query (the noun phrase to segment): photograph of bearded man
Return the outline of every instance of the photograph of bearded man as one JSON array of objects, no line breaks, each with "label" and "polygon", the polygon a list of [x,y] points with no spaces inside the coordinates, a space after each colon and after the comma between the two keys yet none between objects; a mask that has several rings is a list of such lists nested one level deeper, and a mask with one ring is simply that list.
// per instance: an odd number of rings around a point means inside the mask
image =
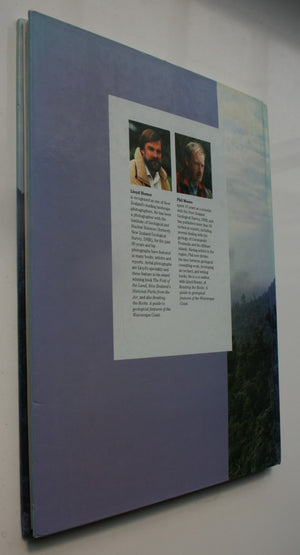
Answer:
[{"label": "photograph of bearded man", "polygon": [[[160,190],[164,190],[171,191],[171,186],[170,179],[166,170],[162,165],[163,151],[163,141],[158,130],[148,127],[143,129],[138,140],[138,145],[135,149],[133,158],[130,162],[130,183],[134,185],[140,185]],[[131,128],[137,129],[139,125],[134,122],[131,122]]]}]

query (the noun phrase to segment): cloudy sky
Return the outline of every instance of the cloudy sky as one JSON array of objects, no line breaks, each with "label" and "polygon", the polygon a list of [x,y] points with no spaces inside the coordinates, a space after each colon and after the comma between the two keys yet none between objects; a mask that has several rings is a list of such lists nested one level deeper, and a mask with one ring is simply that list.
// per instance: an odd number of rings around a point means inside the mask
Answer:
[{"label": "cloudy sky", "polygon": [[273,233],[268,134],[266,108],[262,103],[255,99],[219,84],[218,93],[220,126],[224,134],[228,204],[230,256],[232,300],[238,300],[243,292],[248,298],[261,293],[267,289],[274,277]]}]

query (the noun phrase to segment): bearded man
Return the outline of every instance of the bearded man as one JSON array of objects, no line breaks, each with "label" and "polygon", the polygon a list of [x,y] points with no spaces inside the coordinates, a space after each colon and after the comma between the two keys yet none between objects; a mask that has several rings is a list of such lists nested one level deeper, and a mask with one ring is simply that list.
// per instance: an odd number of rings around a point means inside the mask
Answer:
[{"label": "bearded man", "polygon": [[141,135],[139,141],[139,146],[136,148],[134,158],[130,163],[130,183],[136,185],[140,185],[157,189],[170,191],[171,189],[166,171],[162,168],[162,146],[161,139],[157,131],[150,128],[144,130]]}]

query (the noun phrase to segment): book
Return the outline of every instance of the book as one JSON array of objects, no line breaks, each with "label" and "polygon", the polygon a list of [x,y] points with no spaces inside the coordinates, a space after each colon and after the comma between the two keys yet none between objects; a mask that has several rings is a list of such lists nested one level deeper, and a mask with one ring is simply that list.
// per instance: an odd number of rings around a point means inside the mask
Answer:
[{"label": "book", "polygon": [[22,524],[23,536],[41,537],[134,510],[257,472],[280,462],[280,440],[276,303],[267,107],[262,102],[195,73],[39,13],[29,12],[28,21],[18,21],[18,78],[17,101],[18,145],[18,227],[19,343]]}]

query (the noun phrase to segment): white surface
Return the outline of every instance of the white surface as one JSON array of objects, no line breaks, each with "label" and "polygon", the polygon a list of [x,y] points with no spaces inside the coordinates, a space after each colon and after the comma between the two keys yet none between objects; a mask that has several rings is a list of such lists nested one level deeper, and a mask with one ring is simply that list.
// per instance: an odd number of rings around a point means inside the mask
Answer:
[{"label": "white surface", "polygon": [[[22,0],[0,0],[0,50],[1,72],[0,102],[1,188],[0,219],[1,362],[0,375],[0,554],[14,555],[41,550],[53,554],[150,555],[154,554],[249,555],[296,555],[300,553],[300,469],[300,447],[299,404],[300,374],[298,366],[300,275],[299,241],[300,215],[299,167],[300,125],[300,42],[299,27],[300,5],[298,0],[281,2],[254,0],[250,2],[234,0],[138,0],[84,0],[36,0],[29,5]],[[220,487],[130,515],[43,540],[27,543],[21,539],[19,511],[19,469],[17,349],[15,170],[15,90],[16,18],[26,16],[29,7],[124,43],[210,77],[261,99],[268,104],[271,151],[278,313],[282,435],[282,465],[255,477]]]},{"label": "white surface", "polygon": [[[114,359],[142,358],[228,351],[232,350],[229,256],[225,171],[223,137],[222,132],[218,129],[117,97],[109,96],[109,112],[111,180],[113,287]],[[150,315],[151,311],[150,306],[144,317],[133,317],[132,312],[132,273],[131,250],[132,246],[130,218],[131,208],[130,190],[135,189],[134,201],[146,190],[142,186],[130,187],[129,168],[126,180],[123,168],[129,167],[128,120],[143,122],[150,122],[153,126],[168,130],[170,134],[172,157],[172,191],[157,191],[146,189],[150,197],[144,197],[143,208],[163,207],[161,203],[169,202],[170,215],[169,220],[170,234],[165,236],[170,244],[151,242],[148,246],[152,253],[158,254],[159,249],[169,253],[171,260],[170,277],[171,291],[165,302],[170,311],[159,314],[159,318]],[[209,243],[215,254],[208,259],[215,265],[207,281],[209,289],[205,296],[214,300],[199,299],[188,302],[183,306],[180,302],[179,289],[178,222],[177,211],[179,199],[176,192],[175,133],[198,138],[212,144],[213,199],[189,197],[186,212],[186,225],[188,226],[192,213],[213,222]],[[182,334],[183,329],[189,330],[189,334]],[[135,244],[141,246],[139,241]]]}]

